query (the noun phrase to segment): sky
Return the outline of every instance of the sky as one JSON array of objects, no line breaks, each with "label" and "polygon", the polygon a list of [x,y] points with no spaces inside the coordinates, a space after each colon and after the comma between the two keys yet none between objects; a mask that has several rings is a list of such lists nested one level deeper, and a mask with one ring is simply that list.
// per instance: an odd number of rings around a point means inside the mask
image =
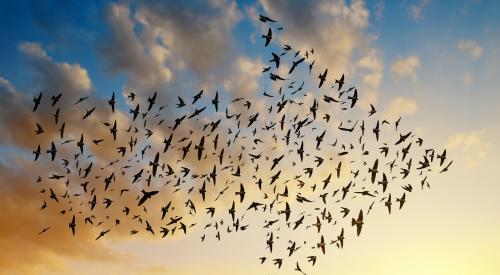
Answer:
[{"label": "sky", "polygon": [[[500,78],[500,2],[483,0],[349,1],[332,0],[304,1],[210,1],[0,1],[0,9],[0,88],[0,247],[9,252],[0,255],[0,274],[291,274],[294,264],[279,269],[268,263],[261,265],[258,259],[266,251],[265,230],[259,229],[262,217],[250,214],[246,221],[256,229],[224,235],[222,243],[211,237],[200,243],[201,229],[164,239],[140,233],[133,237],[118,230],[95,242],[99,230],[82,226],[74,238],[67,226],[69,217],[60,214],[56,206],[38,211],[45,198],[34,181],[39,174],[58,171],[49,161],[34,164],[32,152],[39,143],[32,135],[37,121],[44,125],[54,118],[47,107],[32,113],[32,99],[42,91],[45,97],[63,91],[62,105],[70,107],[77,97],[90,96],[84,108],[99,107],[91,121],[78,122],[84,113],[62,112],[68,119],[69,131],[109,136],[109,129],[95,126],[116,119],[123,126],[129,119],[129,111],[136,103],[125,99],[131,90],[135,92],[142,107],[147,97],[158,90],[158,101],[167,104],[167,120],[180,114],[169,107],[177,103],[177,95],[188,99],[203,88],[208,99],[218,90],[224,104],[237,97],[251,99],[260,111],[265,112],[265,99],[259,96],[264,89],[277,90],[276,83],[270,83],[261,73],[271,56],[269,51],[278,51],[283,43],[298,49],[313,49],[317,61],[313,78],[327,67],[330,81],[344,73],[347,84],[359,90],[359,112],[368,112],[371,103],[377,107],[377,114],[391,122],[402,116],[406,128],[423,137],[426,145],[447,149],[448,159],[454,161],[448,173],[432,175],[431,189],[409,193],[404,208],[388,216],[381,205],[366,220],[361,236],[355,238],[352,229],[342,250],[330,249],[312,266],[305,261],[300,265],[308,274],[496,274],[500,268],[500,205],[497,197],[500,187],[496,170],[500,161]],[[260,13],[278,20],[284,31],[277,32],[269,48],[264,48],[261,36],[268,28],[257,19]],[[116,153],[112,146],[93,148],[97,163]],[[117,96],[117,112],[111,115],[102,111],[113,91]],[[207,218],[193,218],[189,222],[205,225]],[[57,136],[56,126],[47,126],[46,131]],[[44,136],[40,142],[50,144],[50,136]],[[205,118],[217,115],[214,111],[206,111]],[[36,234],[46,226],[51,229],[41,235]],[[229,201],[220,202],[219,207],[229,207]],[[294,231],[283,237],[296,238]],[[327,136],[327,142],[333,142],[335,137]],[[201,126],[194,122],[188,126]]]}]

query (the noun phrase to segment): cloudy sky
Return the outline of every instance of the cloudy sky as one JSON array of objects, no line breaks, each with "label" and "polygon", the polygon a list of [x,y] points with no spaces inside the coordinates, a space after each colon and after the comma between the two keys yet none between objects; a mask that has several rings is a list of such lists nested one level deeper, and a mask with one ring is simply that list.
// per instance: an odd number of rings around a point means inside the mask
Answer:
[{"label": "cloudy sky", "polygon": [[[268,28],[257,20],[259,12],[278,20],[284,30],[272,43],[288,43],[299,49],[314,49],[319,65],[328,68],[331,77],[345,73],[348,82],[359,89],[361,110],[368,110],[372,102],[382,117],[392,121],[402,116],[406,125],[438,148],[446,148],[454,164],[446,176],[439,175],[434,178],[430,190],[411,194],[405,209],[390,216],[375,213],[359,238],[352,238],[343,250],[333,250],[306,271],[312,274],[469,274],[496,274],[500,268],[500,205],[498,198],[500,183],[496,174],[500,160],[500,16],[500,2],[483,0],[435,1],[431,0],[385,1],[240,1],[213,0],[209,1],[122,1],[106,3],[87,1],[1,1],[0,6],[0,61],[0,113],[0,245],[5,251],[0,259],[0,274],[289,274],[290,269],[278,270],[271,265],[260,265],[258,259],[265,248],[265,242],[259,230],[226,235],[223,243],[211,239],[201,244],[200,232],[163,240],[140,233],[134,238],[118,233],[96,242],[97,231],[83,228],[77,237],[72,236],[57,208],[37,213],[43,200],[34,182],[37,175],[54,169],[49,164],[33,165],[31,153],[38,143],[32,136],[36,123],[53,120],[47,109],[32,113],[32,99],[42,91],[47,95],[64,92],[63,104],[72,105],[74,98],[89,96],[91,104],[102,108],[113,91],[119,96],[116,113],[112,117],[98,110],[94,119],[76,126],[77,130],[91,129],[93,134],[108,133],[92,126],[110,118],[125,123],[131,103],[122,97],[134,90],[143,101],[155,90],[161,102],[174,105],[178,95],[188,98],[201,89],[212,96],[216,89],[230,97],[255,98],[264,89],[261,71],[270,57],[263,47],[261,36]],[[92,151],[102,159],[116,153],[114,147]],[[67,125],[80,119],[81,114],[68,114]],[[51,229],[44,235],[36,234],[49,224]],[[47,132],[57,132],[57,128],[47,126]]]}]

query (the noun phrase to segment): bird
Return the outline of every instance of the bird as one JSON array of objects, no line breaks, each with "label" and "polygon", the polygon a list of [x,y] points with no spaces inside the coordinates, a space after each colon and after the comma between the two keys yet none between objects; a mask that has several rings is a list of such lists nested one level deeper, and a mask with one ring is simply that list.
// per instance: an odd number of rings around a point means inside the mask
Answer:
[{"label": "bird", "polygon": [[267,33],[266,35],[262,35],[262,38],[266,39],[265,40],[265,46],[266,48],[269,44],[272,38],[272,32],[271,28],[269,28]]},{"label": "bird", "polygon": [[52,103],[51,106],[54,107],[59,101],[62,96],[62,93],[59,93],[59,94],[51,96]]},{"label": "bird", "polygon": [[376,110],[374,106],[372,105],[374,104],[370,104],[370,107],[369,116],[371,116],[376,113]]},{"label": "bird", "polygon": [[115,119],[113,126],[110,130],[110,131],[113,136],[113,140],[116,141],[117,128],[117,124]]},{"label": "bird", "polygon": [[259,19],[260,21],[265,23],[268,22],[278,22],[268,17],[261,14],[259,14]]},{"label": "bird", "polygon": [[240,197],[240,203],[242,203],[244,199],[245,195],[245,190],[243,184],[240,184],[240,190],[234,194],[241,196]]},{"label": "bird", "polygon": [[297,66],[305,60],[305,58],[302,58],[296,61],[293,61],[292,65],[289,71],[289,74],[291,74]]},{"label": "bird", "polygon": [[69,226],[72,232],[73,237],[75,234],[76,225],[75,220],[75,215],[73,215],[72,218],[71,223],[70,221]]},{"label": "bird", "polygon": [[440,160],[440,164],[438,165],[442,166],[446,159],[446,151],[445,149],[441,155],[438,154],[436,158]]},{"label": "bird", "polygon": [[320,80],[320,82],[318,88],[321,88],[323,84],[326,79],[327,74],[328,70],[329,69],[325,69],[324,73],[319,75],[318,77]]},{"label": "bird", "polygon": [[344,74],[342,74],[341,78],[337,80],[336,78],[335,83],[336,84],[338,84],[338,91],[340,91],[344,83]]},{"label": "bird", "polygon": [[204,150],[204,144],[205,136],[202,136],[198,145],[195,145],[195,150],[197,150],[197,155],[198,161],[200,161]]},{"label": "bird", "polygon": [[408,133],[403,135],[401,134],[400,133],[400,138],[398,140],[394,145],[398,145],[403,142],[407,140],[406,139],[410,136],[412,132],[411,131],[409,132]]},{"label": "bird", "polygon": [[214,106],[216,112],[218,112],[218,106],[219,102],[218,95],[218,91],[216,91],[215,97],[211,100],[213,101],[211,101]]},{"label": "bird", "polygon": [[54,161],[57,151],[55,146],[54,142],[51,142],[51,147],[48,151],[47,149],[47,153],[51,154],[51,160]]},{"label": "bird", "polygon": [[401,209],[406,201],[405,196],[406,198],[406,193],[403,193],[402,197],[401,198],[397,198],[396,201],[399,202],[399,209]]},{"label": "bird", "polygon": [[358,99],[358,96],[357,89],[354,89],[354,92],[352,96],[348,96],[348,100],[349,99],[351,100],[351,104],[350,108],[353,108],[355,105]]},{"label": "bird", "polygon": [[359,213],[357,219],[353,218],[351,223],[353,227],[354,226],[356,225],[356,228],[357,236],[359,236],[361,232],[363,224],[364,224],[363,219],[363,212],[361,209]]},{"label": "bird", "polygon": [[95,107],[91,108],[92,109],[86,111],[86,112],[82,118],[82,120],[85,120],[87,118],[95,111],[96,107]]},{"label": "bird", "polygon": [[378,159],[376,159],[374,163],[372,168],[369,168],[369,171],[367,172],[371,173],[371,182],[374,183],[375,181],[376,175],[378,172]]},{"label": "bird", "polygon": [[277,54],[273,53],[272,54],[273,58],[268,62],[275,62],[276,69],[277,68],[279,68],[280,62],[280,58]]},{"label": "bird", "polygon": [[321,238],[319,243],[317,243],[317,247],[320,248],[321,248],[323,255],[325,254],[325,245],[326,245],[324,241],[324,237],[325,236],[321,235]]},{"label": "bird", "polygon": [[37,148],[37,149],[33,151],[33,153],[35,156],[34,161],[37,161],[41,153],[41,149],[39,144]]},{"label": "bird", "polygon": [[83,146],[85,145],[83,139],[83,134],[82,132],[80,139],[77,144],[77,146],[78,146],[80,150],[80,154],[83,154]]},{"label": "bird", "polygon": [[153,167],[152,172],[153,177],[155,177],[157,172],[157,169],[159,165],[159,153],[156,153],[154,160],[154,161],[149,163],[149,165]]},{"label": "bird", "polygon": [[110,232],[109,228],[108,230],[101,231],[97,238],[95,240],[101,239],[100,238],[105,236],[108,232]]},{"label": "bird", "polygon": [[42,127],[39,123],[36,123],[37,129],[35,131],[35,135],[39,135],[43,133],[44,133],[44,129]]},{"label": "bird", "polygon": [[111,108],[113,113],[114,113],[115,109],[115,105],[116,103],[115,98],[115,94],[113,91],[112,96],[110,100],[108,100],[108,104],[109,104]]},{"label": "bird", "polygon": [[[102,96],[95,94],[78,95],[57,93],[46,101],[41,91],[33,99],[33,123],[37,125],[32,135],[33,173],[37,173],[34,188],[38,188],[40,198],[39,211],[59,213],[74,235],[80,218],[88,226],[99,228],[97,240],[115,232],[128,232],[133,235],[143,232],[153,237],[166,238],[200,233],[201,243],[213,238],[222,243],[226,234],[253,229],[261,233],[262,249],[266,254],[260,255],[259,262],[304,273],[304,257],[311,266],[333,245],[342,250],[350,221],[359,237],[368,216],[379,206],[393,212],[393,203],[398,203],[400,210],[413,193],[418,180],[423,189],[430,186],[431,173],[443,173],[452,168],[453,161],[444,148],[436,148],[408,128],[402,132],[403,120],[384,119],[378,112],[374,102],[355,86],[346,87],[348,76],[343,74],[328,85],[328,68],[312,68],[316,61],[323,65],[322,54],[289,41],[284,45],[280,36],[287,31],[274,20],[260,13],[258,20],[262,22],[264,43],[257,45],[268,58],[253,67],[261,79],[252,85],[255,94],[239,88],[246,82],[240,75],[240,85],[230,88],[223,78],[216,77],[204,88],[193,82],[168,92],[176,107],[171,110],[169,101],[159,89],[147,94],[130,91]],[[306,63],[310,73],[302,74],[299,67]],[[83,107],[85,111],[82,120],[78,117]],[[55,224],[43,225],[47,230]],[[116,104],[124,100],[126,105]]]},{"label": "bird", "polygon": [[38,96],[36,97],[34,97],[33,101],[34,103],[33,112],[35,112],[40,104],[41,102],[43,92],[40,92]]},{"label": "bird", "polygon": [[453,162],[454,161],[450,161],[447,166],[443,168],[440,172],[441,173],[448,171],[448,169],[451,165]]},{"label": "bird", "polygon": [[185,106],[186,105],[183,99],[179,96],[178,97],[178,101],[180,101],[176,104],[177,108],[181,108]]},{"label": "bird", "polygon": [[156,90],[152,97],[148,97],[147,102],[148,100],[148,106],[147,111],[149,112],[154,104],[155,104],[157,96],[157,93]]},{"label": "bird", "polygon": [[201,97],[203,93],[203,90],[202,90],[194,96],[193,95],[193,99],[192,104],[195,104]]},{"label": "bird", "polygon": [[143,195],[141,199],[139,200],[138,205],[139,206],[140,206],[145,203],[148,199],[152,198],[152,196],[156,195],[160,192],[156,190],[152,191],[147,191],[143,190],[141,191]]}]

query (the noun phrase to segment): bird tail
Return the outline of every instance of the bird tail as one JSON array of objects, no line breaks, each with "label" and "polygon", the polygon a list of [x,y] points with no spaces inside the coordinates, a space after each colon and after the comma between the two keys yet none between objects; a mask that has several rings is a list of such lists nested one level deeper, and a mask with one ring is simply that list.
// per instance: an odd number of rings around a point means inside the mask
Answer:
[{"label": "bird tail", "polygon": [[353,227],[356,223],[356,221],[353,217],[352,219],[352,225]]}]

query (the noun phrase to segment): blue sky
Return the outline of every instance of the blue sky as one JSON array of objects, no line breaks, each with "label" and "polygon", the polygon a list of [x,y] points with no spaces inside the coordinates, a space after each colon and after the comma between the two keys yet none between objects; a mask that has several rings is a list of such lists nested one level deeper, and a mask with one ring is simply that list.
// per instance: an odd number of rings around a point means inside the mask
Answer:
[{"label": "blue sky", "polygon": [[[419,72],[420,78],[427,80],[434,85],[440,85],[442,74],[455,78],[456,87],[449,82],[440,88],[463,90],[459,85],[465,71],[473,71],[476,86],[492,80],[492,74],[487,71],[488,61],[496,59],[493,51],[498,42],[500,20],[496,14],[500,4],[495,1],[465,1],[449,2],[439,1],[424,2],[420,17],[416,19],[411,15],[411,5],[419,5],[418,1],[399,1],[395,3],[386,3],[382,1],[371,1],[366,5],[370,12],[370,24],[365,31],[377,37],[372,44],[381,49],[384,63],[392,63],[398,56],[417,55],[422,63],[428,64],[432,70],[424,69]],[[97,92],[121,91],[125,82],[126,75],[122,73],[110,73],[106,66],[106,62],[100,51],[102,41],[109,33],[109,26],[106,21],[106,8],[108,4],[100,1],[69,1],[65,2],[51,1],[2,1],[0,24],[3,40],[0,46],[0,57],[8,66],[0,67],[0,74],[25,92],[30,93],[36,92],[22,52],[18,48],[21,43],[26,41],[40,43],[54,60],[79,64],[87,70]],[[232,31],[238,48],[248,56],[255,57],[259,55],[258,49],[248,40],[253,28],[252,22],[245,17]],[[461,39],[470,39],[481,42],[484,52],[483,58],[477,59],[463,57],[463,53],[456,46]],[[390,66],[385,66],[382,87],[385,91],[381,94],[391,96],[396,89],[409,94],[415,83],[411,83],[404,90],[391,79]],[[238,7],[242,9],[255,3],[251,1],[237,2]],[[426,90],[433,90],[429,87],[425,86]]]},{"label": "blue sky", "polygon": [[[72,63],[78,63],[87,69],[94,84],[98,91],[119,90],[124,81],[123,76],[107,73],[98,49],[100,41],[108,34],[109,30],[105,20],[105,9],[107,4],[101,1],[39,1],[2,1],[1,8],[0,29],[3,35],[0,47],[0,57],[8,66],[3,66],[0,70],[0,74],[17,85],[23,87],[30,87],[28,73],[24,69],[23,55],[18,49],[20,42],[29,41],[40,43],[54,59]],[[475,1],[466,0],[449,2],[439,1],[431,1],[422,8],[421,18],[415,20],[410,14],[410,6],[416,1],[400,1],[391,4],[380,1],[370,1],[367,6],[371,13],[369,31],[379,38],[373,43],[383,49],[384,60],[390,62],[400,55],[416,54],[427,63],[437,59],[445,53],[459,55],[459,48],[449,46],[457,43],[461,39],[466,38],[485,42],[484,47],[494,47],[499,37],[498,27],[500,23],[496,13],[500,4],[495,1]],[[253,27],[248,20],[242,20],[233,31],[240,48],[252,57],[258,54],[248,43],[248,35]],[[454,68],[467,67],[471,62],[465,58],[457,58]],[[242,1],[237,3],[240,8],[252,5],[252,1]],[[473,66],[479,69],[487,58],[474,62]],[[377,10],[381,10],[381,16],[377,15]],[[425,69],[424,74],[431,71]]]}]

